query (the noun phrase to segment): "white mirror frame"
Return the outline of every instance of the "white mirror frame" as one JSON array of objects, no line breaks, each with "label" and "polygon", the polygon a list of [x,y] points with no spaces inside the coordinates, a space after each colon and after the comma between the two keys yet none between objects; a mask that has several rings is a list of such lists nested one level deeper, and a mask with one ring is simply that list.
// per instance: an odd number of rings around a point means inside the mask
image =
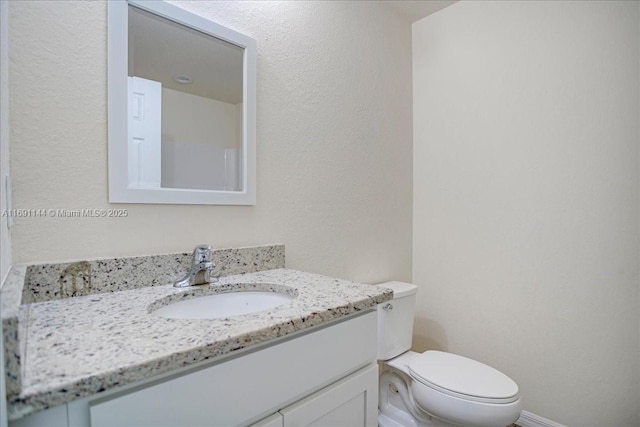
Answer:
[{"label": "white mirror frame", "polygon": [[[256,55],[257,47],[254,39],[172,5],[161,1],[113,0],[108,2],[108,87],[109,201],[113,203],[207,204],[222,205],[256,205]],[[243,72],[243,102],[242,141],[243,157],[242,161],[243,187],[242,191],[225,191],[163,188],[153,189],[129,188],[127,178],[128,105],[127,86],[128,64],[128,10],[129,4],[238,46],[244,49]]]}]

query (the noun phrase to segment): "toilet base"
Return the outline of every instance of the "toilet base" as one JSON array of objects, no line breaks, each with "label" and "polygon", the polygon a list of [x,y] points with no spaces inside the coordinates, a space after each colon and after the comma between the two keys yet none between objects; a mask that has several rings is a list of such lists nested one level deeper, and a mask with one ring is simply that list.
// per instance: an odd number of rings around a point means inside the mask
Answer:
[{"label": "toilet base", "polygon": [[412,424],[408,424],[404,425],[399,423],[393,419],[388,416],[381,413],[379,413],[378,416],[378,427],[407,427],[405,426],[410,425]]},{"label": "toilet base", "polygon": [[419,423],[414,419],[406,418],[402,418],[404,423],[398,422],[397,418],[391,418],[390,416],[380,413],[379,412],[378,419],[378,426],[381,427],[458,427],[451,424],[448,424],[434,418],[427,423]]},{"label": "toilet base", "polygon": [[[379,395],[379,404],[378,427],[459,427],[433,417],[416,407],[413,409],[419,411],[420,419],[413,416],[403,401],[398,388],[393,385],[383,385],[381,380]],[[387,367],[383,372],[391,373],[402,381],[405,385],[404,390],[410,393],[409,389],[406,385],[410,378],[403,373],[398,371],[391,370]]]}]

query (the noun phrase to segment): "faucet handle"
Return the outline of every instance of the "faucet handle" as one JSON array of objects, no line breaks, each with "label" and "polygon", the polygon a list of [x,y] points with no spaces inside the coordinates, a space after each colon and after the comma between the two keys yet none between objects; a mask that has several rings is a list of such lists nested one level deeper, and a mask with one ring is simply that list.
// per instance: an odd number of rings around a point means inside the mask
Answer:
[{"label": "faucet handle", "polygon": [[193,264],[196,264],[204,262],[211,262],[211,246],[207,245],[199,245],[194,249],[193,256]]}]

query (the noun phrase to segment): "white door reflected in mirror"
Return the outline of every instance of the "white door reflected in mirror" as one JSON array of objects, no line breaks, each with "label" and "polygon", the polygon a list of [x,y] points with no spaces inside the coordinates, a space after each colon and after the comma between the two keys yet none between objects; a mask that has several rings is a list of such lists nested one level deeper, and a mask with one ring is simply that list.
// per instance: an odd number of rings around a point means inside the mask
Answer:
[{"label": "white door reflected in mirror", "polygon": [[129,110],[128,121],[129,126],[128,135],[128,188],[161,188],[161,148],[162,144],[161,131],[161,109],[162,105],[161,92],[161,83],[137,77],[128,77]]},{"label": "white door reflected in mirror", "polygon": [[255,204],[255,64],[256,48],[254,40],[204,18],[163,2],[125,1],[109,1],[109,182],[110,202],[205,204]]}]

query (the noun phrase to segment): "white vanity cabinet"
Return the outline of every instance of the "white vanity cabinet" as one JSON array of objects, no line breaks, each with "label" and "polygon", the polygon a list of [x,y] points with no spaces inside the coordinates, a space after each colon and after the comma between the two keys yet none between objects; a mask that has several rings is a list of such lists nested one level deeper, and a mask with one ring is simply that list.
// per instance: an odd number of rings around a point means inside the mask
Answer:
[{"label": "white vanity cabinet", "polygon": [[[377,319],[375,310],[280,340],[275,343],[244,352],[240,356],[225,359],[181,373],[150,380],[69,403],[66,407],[67,421],[61,425],[72,427],[154,426],[153,427],[254,425],[263,427],[288,426],[377,426],[377,366],[376,361]],[[45,426],[39,420],[49,412],[61,415],[59,406],[10,423],[10,427],[24,427]]]}]

